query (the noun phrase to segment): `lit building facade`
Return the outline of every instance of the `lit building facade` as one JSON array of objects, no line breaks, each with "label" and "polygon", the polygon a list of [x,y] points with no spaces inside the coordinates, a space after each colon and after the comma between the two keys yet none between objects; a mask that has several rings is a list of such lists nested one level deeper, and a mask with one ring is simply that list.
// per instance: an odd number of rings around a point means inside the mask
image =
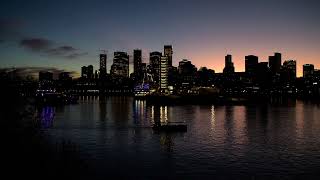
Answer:
[{"label": "lit building facade", "polygon": [[111,75],[115,75],[125,77],[129,77],[129,55],[125,52],[114,52],[114,56],[113,63],[111,67],[111,72],[110,70]]},{"label": "lit building facade", "polygon": [[99,68],[100,73],[100,77],[104,77],[106,75],[107,69],[107,55],[105,54],[100,54],[100,70]]},{"label": "lit building facade", "polygon": [[133,53],[134,68],[134,72],[136,75],[140,75],[141,73],[142,56],[142,50],[138,49],[135,49]]},{"label": "lit building facade", "polygon": [[81,69],[81,77],[83,78],[87,78],[87,66],[82,66]]},{"label": "lit building facade", "polygon": [[162,53],[160,52],[155,51],[150,53],[150,57],[149,61],[151,73],[156,84],[159,84],[160,78],[159,80],[160,74],[160,63],[162,55]]},{"label": "lit building facade", "polygon": [[173,50],[172,45],[165,45],[164,48],[164,56],[168,57],[168,66],[169,68],[172,67],[172,60]]},{"label": "lit building facade", "polygon": [[167,90],[168,88],[168,58],[167,56],[163,56],[161,57],[160,68],[160,88],[163,92],[163,90]]},{"label": "lit building facade", "polygon": [[314,72],[314,65],[312,64],[304,64],[303,67],[303,77],[305,78],[309,78],[313,76]]},{"label": "lit building facade", "polygon": [[180,82],[181,84],[185,84],[192,85],[194,83],[195,77],[197,70],[197,68],[189,60],[183,59],[183,60],[179,62],[179,65],[178,70]]},{"label": "lit building facade", "polygon": [[283,65],[283,70],[282,70],[287,81],[295,81],[296,79],[296,61],[294,60],[288,60],[284,62]]}]

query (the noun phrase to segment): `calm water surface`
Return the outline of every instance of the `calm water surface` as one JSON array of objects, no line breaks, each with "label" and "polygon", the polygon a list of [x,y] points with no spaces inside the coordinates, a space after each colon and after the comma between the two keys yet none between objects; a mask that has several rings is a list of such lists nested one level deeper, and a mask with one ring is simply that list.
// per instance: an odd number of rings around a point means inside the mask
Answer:
[{"label": "calm water surface", "polygon": [[[247,178],[258,177],[310,177],[320,176],[320,106],[313,104],[297,101],[284,105],[217,106],[209,105],[161,106],[147,105],[146,101],[136,100],[130,97],[81,97],[79,104],[60,107],[46,107],[39,109],[40,122],[42,127],[52,142],[70,141],[78,145],[82,158],[87,161],[97,177],[113,176],[147,178],[159,176],[170,177],[230,177],[234,178],[243,177]],[[155,133],[150,127],[156,120],[165,121],[183,121],[187,123],[189,130],[185,133]]]}]

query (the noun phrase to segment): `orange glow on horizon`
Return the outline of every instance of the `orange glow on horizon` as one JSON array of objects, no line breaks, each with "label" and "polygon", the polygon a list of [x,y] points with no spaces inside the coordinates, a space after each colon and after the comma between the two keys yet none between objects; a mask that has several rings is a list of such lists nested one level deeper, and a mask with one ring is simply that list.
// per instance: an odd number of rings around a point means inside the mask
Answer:
[{"label": "orange glow on horizon", "polygon": [[[224,62],[225,55],[230,54],[232,55],[232,60],[234,63],[236,73],[237,72],[244,72],[245,70],[245,62],[244,60],[246,55],[250,55],[249,53],[245,54],[244,53],[238,54],[235,55],[231,53],[223,54],[218,54],[214,55],[207,53],[209,54],[204,54],[198,55],[198,54],[191,56],[193,57],[188,59],[192,61],[192,62],[198,69],[201,67],[206,67],[215,70],[216,73],[220,73],[222,72],[225,65]],[[315,65],[315,69],[320,66],[316,59],[318,58],[315,54],[314,56],[308,55],[302,55],[295,53],[293,53],[297,55],[293,56],[289,56],[285,53],[280,52],[282,55],[282,63],[287,60],[296,60],[297,62],[297,77],[302,77],[303,74],[302,69],[303,64],[313,64]],[[269,55],[270,56],[274,54],[273,52],[271,53],[258,54],[252,53],[252,55],[257,55],[259,58],[259,62],[268,62]],[[178,61],[176,64],[178,65]]]}]

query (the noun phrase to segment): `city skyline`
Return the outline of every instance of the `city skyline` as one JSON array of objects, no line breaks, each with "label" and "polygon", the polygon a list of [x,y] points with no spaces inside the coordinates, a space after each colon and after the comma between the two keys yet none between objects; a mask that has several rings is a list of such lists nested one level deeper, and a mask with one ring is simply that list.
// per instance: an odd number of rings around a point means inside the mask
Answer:
[{"label": "city skyline", "polygon": [[[260,62],[267,62],[269,56],[276,52],[281,52],[284,60],[292,59],[297,60],[297,76],[302,77],[302,64],[314,64],[316,69],[320,66],[318,60],[320,56],[318,52],[320,41],[318,34],[320,27],[316,18],[320,13],[316,10],[320,3],[312,0],[307,3],[300,1],[271,1],[260,3],[246,0],[241,2],[233,1],[224,2],[216,1],[202,1],[198,3],[194,1],[156,1],[152,2],[142,1],[128,1],[103,3],[103,1],[78,1],[75,9],[72,1],[61,1],[49,2],[37,1],[31,2],[8,1],[1,6],[0,33],[0,64],[1,68],[18,67],[43,67],[75,72],[80,76],[80,66],[92,64],[96,70],[100,66],[97,60],[100,50],[108,50],[108,59],[107,68],[109,72],[113,57],[111,52],[118,51],[128,52],[132,63],[133,50],[137,48],[142,49],[142,62],[149,62],[149,52],[162,51],[163,45],[171,44],[174,50],[172,58],[174,67],[183,59],[191,60],[198,68],[204,66],[222,73],[224,66],[224,56],[232,53],[234,66],[237,73],[245,70],[244,60],[246,55],[252,54],[258,56]],[[134,71],[130,62],[130,73]],[[161,11],[166,6],[166,12]],[[118,13],[120,6],[122,13]]]},{"label": "city skyline", "polygon": [[[128,68],[130,73],[126,75],[128,78],[130,74],[134,73],[135,63],[134,53],[137,51],[144,52],[140,49],[135,49],[131,50],[133,51],[132,56],[128,53],[124,51],[115,51],[112,53],[108,54],[106,50],[103,50],[101,54],[97,54],[98,59],[96,59],[96,62],[89,64],[83,64],[79,66],[77,71],[69,71],[61,69],[54,67],[13,67],[15,66],[4,68],[0,68],[0,69],[16,69],[23,73],[27,73],[24,75],[31,75],[36,78],[39,72],[46,72],[46,71],[54,73],[54,77],[58,78],[59,73],[66,72],[70,73],[73,78],[83,77],[82,72],[84,67],[91,66],[92,71],[94,76],[94,71],[100,73],[102,67],[102,74],[106,73],[110,74],[112,70],[112,65],[114,62],[115,55],[109,56],[112,54],[124,53],[128,56],[129,64]],[[237,67],[234,66],[234,62],[233,55],[229,53],[225,55],[225,61],[223,64],[223,70],[217,72],[216,69],[204,65],[202,66],[194,66],[198,69],[205,67],[213,70],[217,73],[228,73],[228,71],[224,72],[225,68],[229,66],[226,62],[226,58],[228,58],[230,63],[232,64],[232,68],[231,72],[246,72],[246,65],[247,57],[254,57],[258,63],[265,63],[272,72],[272,65],[270,61],[271,58],[277,55],[281,55],[280,56],[278,67],[284,67],[286,62],[291,61],[295,61],[296,65],[299,62],[295,59],[284,59],[282,52],[274,52],[274,56],[270,55],[268,56],[269,60],[267,61],[261,60],[260,57],[253,54],[246,55],[243,60],[244,65],[244,69],[241,71],[236,71]],[[305,65],[312,65],[316,69],[318,68],[313,64],[307,62],[301,65],[302,72],[299,75],[298,69],[301,67],[296,66],[297,71],[296,78],[303,77],[304,70],[303,69]],[[151,58],[151,54],[160,52],[162,51],[154,51],[147,53],[149,54],[148,58],[142,57],[144,59],[143,64],[151,65],[150,62]],[[172,67],[178,67],[181,62],[187,60],[193,63],[193,61],[189,59],[185,58],[178,61],[177,65],[173,64]],[[170,45],[164,45],[163,54],[164,56],[164,50],[166,46],[172,46]],[[18,74],[23,75],[19,71]],[[102,60],[101,58],[105,58]],[[279,73],[279,69],[277,73]]]}]

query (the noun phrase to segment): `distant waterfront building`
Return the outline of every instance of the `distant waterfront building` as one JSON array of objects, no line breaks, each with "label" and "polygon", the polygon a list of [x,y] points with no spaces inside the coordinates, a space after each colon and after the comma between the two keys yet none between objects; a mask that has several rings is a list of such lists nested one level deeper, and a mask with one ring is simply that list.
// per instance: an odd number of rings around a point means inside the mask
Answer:
[{"label": "distant waterfront building", "polygon": [[226,74],[234,73],[235,70],[234,65],[232,61],[232,55],[229,55],[229,54],[225,56],[225,66],[223,70],[223,73]]},{"label": "distant waterfront building", "polygon": [[100,54],[100,70],[99,68],[100,73],[100,77],[102,77],[106,76],[107,68],[107,55],[105,54]]},{"label": "distant waterfront building", "polygon": [[277,74],[280,73],[281,66],[282,62],[281,53],[275,53],[274,56],[269,56],[269,67],[271,71],[273,74]]},{"label": "distant waterfront building", "polygon": [[168,89],[168,56],[163,56],[161,57],[160,68],[160,88],[163,92],[164,91]]},{"label": "distant waterfront building", "polygon": [[245,72],[249,75],[254,75],[256,73],[258,66],[258,57],[253,55],[247,55],[249,56],[245,56]]},{"label": "distant waterfront building", "polygon": [[168,66],[169,68],[172,67],[172,60],[173,50],[172,45],[165,45],[164,48],[164,56],[168,57]]},{"label": "distant waterfront building", "polygon": [[296,78],[296,61],[294,60],[286,60],[288,61],[284,61],[283,66],[283,76],[285,76],[285,79],[288,81],[294,81]]},{"label": "distant waterfront building", "polygon": [[91,66],[90,64],[87,68],[87,78],[89,79],[93,79],[94,77],[94,73],[92,64]]},{"label": "distant waterfront building", "polygon": [[303,77],[306,78],[312,77],[312,76],[314,73],[314,65],[312,64],[304,64],[303,67]]},{"label": "distant waterfront building", "polygon": [[183,59],[183,60],[179,62],[178,71],[181,84],[182,83],[192,84],[193,83],[195,79],[195,75],[197,71],[197,68],[189,60]]},{"label": "distant waterfront building", "polygon": [[320,81],[320,69],[314,69],[314,75],[313,73],[314,80],[318,81],[319,83]]},{"label": "distant waterfront building", "polygon": [[98,79],[99,75],[97,70],[95,70],[94,77],[94,79]]},{"label": "distant waterfront building", "polygon": [[62,72],[60,73],[59,74],[59,80],[62,81],[67,81],[72,80],[72,77],[71,77],[69,72]]},{"label": "distant waterfront building", "polygon": [[183,60],[179,62],[178,70],[179,74],[192,74],[196,72],[197,71],[197,67],[196,69],[195,65],[192,64],[191,61],[187,60],[188,59],[183,59]]},{"label": "distant waterfront building", "polygon": [[53,79],[53,73],[45,71],[40,71],[39,74],[39,81],[52,81]]},{"label": "distant waterfront building", "polygon": [[149,61],[151,73],[153,77],[153,80],[158,84],[159,84],[160,70],[160,63],[162,55],[162,53],[160,52],[155,51],[150,53],[150,57]]},{"label": "distant waterfront building", "polygon": [[212,86],[213,84],[213,83],[215,75],[215,71],[211,69],[209,69],[206,67],[201,67],[197,72],[197,78],[198,76],[197,80],[198,86],[205,86],[203,87]]},{"label": "distant waterfront building", "polygon": [[270,74],[270,70],[268,66],[268,62],[259,62],[257,66],[256,75],[258,77],[256,77],[260,85],[260,87],[264,87],[267,86],[268,81],[271,76]]},{"label": "distant waterfront building", "polygon": [[87,66],[82,66],[81,71],[81,78],[88,79],[92,79],[94,77],[93,70],[93,66],[91,65]]},{"label": "distant waterfront building", "polygon": [[111,67],[111,72],[110,70],[111,75],[116,75],[124,77],[129,77],[129,55],[125,52],[121,52],[117,51],[119,52],[114,52],[114,56],[113,63]]},{"label": "distant waterfront building", "polygon": [[81,69],[81,77],[83,78],[87,78],[87,72],[88,74],[87,66],[82,66]]},{"label": "distant waterfront building", "polygon": [[133,53],[134,69],[134,74],[139,75],[137,76],[141,75],[141,71],[142,55],[142,50],[138,49],[135,49]]}]

